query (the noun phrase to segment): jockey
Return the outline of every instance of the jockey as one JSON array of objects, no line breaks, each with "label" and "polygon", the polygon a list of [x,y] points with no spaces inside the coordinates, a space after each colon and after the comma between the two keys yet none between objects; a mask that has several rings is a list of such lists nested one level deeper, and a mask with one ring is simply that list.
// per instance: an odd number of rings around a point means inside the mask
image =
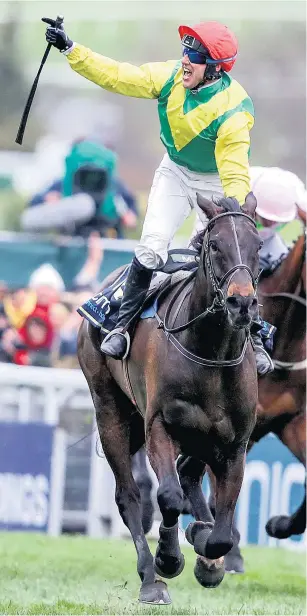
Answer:
[{"label": "jockey", "polygon": [[272,271],[288,253],[288,248],[279,234],[279,231],[288,223],[294,220],[303,208],[306,201],[306,191],[303,183],[296,174],[276,167],[250,167],[251,185],[252,190],[257,200],[256,216],[258,231],[263,241],[263,245],[259,253],[260,263],[260,268],[266,271]]},{"label": "jockey", "polygon": [[[237,55],[237,41],[233,33],[225,26],[217,22],[203,22],[192,27],[181,25],[179,31],[182,47],[182,60],[143,64],[139,67],[102,56],[69,39],[63,28],[56,28],[54,19],[42,18],[47,25],[46,40],[66,55],[71,68],[81,75],[107,90],[132,97],[157,99],[160,124],[160,137],[167,151],[155,174],[149,198],[141,239],[136,249],[127,280],[116,329],[106,336],[101,346],[102,352],[116,359],[123,358],[127,350],[128,339],[126,332],[136,312],[141,308],[151,281],[153,271],[162,267],[167,262],[169,245],[179,227],[194,207],[204,226],[207,220],[197,203],[196,196],[197,192],[207,198],[235,197],[242,206],[250,189],[249,165],[250,131],[254,122],[253,103],[241,85],[229,76]],[[257,341],[256,358],[258,373],[264,374],[272,369],[272,364],[261,343]]]}]

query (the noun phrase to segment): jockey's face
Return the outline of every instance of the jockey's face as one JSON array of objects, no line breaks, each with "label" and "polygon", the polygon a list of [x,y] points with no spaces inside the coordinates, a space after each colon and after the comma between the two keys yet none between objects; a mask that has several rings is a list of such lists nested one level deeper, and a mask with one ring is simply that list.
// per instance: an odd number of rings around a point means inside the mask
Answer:
[{"label": "jockey's face", "polygon": [[188,55],[183,55],[182,60],[182,65],[183,73],[182,82],[185,89],[191,89],[195,88],[203,81],[206,64],[198,64],[190,62]]}]

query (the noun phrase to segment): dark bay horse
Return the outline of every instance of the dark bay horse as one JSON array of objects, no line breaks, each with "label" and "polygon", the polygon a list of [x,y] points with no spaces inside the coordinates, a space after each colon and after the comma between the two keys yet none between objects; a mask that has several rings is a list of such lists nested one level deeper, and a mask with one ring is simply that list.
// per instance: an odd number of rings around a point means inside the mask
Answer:
[{"label": "dark bay horse", "polygon": [[[136,327],[128,360],[123,362],[104,357],[99,350],[100,332],[85,321],[81,326],[78,345],[78,357],[92,395],[102,447],[115,476],[116,484],[115,498],[121,515],[133,538],[137,553],[137,569],[141,580],[140,601],[146,603],[171,603],[167,587],[155,574],[170,578],[180,574],[185,564],[178,540],[178,518],[183,508],[183,493],[189,488],[189,497],[197,511],[197,521],[188,528],[187,537],[198,555],[194,573],[203,586],[216,586],[222,581],[224,574],[223,556],[231,549],[233,516],[243,477],[247,444],[255,425],[257,396],[257,376],[254,355],[249,336],[249,327],[258,309],[255,291],[259,265],[258,252],[261,244],[254,220],[256,200],[250,193],[242,209],[234,199],[222,199],[217,205],[198,196],[198,203],[209,219],[206,229],[197,272],[160,300],[159,317],[140,321]],[[155,560],[151,555],[141,522],[140,494],[131,471],[131,457],[143,444],[146,437],[147,456],[159,482],[157,497],[163,520]],[[194,468],[187,464],[178,482],[175,461],[180,453],[190,456],[204,468],[208,463],[216,479],[216,513],[214,521],[200,488],[194,484]],[[111,275],[104,283],[103,289],[116,277]]]},{"label": "dark bay horse", "polygon": [[[301,235],[298,239],[286,258],[273,274],[261,280],[258,287],[258,295],[263,306],[261,311],[263,318],[277,326],[273,354],[275,369],[274,373],[258,379],[259,402],[257,408],[257,422],[248,447],[252,448],[253,444],[271,432],[277,436],[304,465],[306,464],[306,369],[307,365],[306,354],[306,257],[305,236]],[[275,516],[267,522],[266,529],[269,535],[280,539],[287,538],[295,534],[302,534],[306,528],[306,495],[301,505],[292,515]],[[144,460],[140,458],[135,461],[138,468],[138,480],[144,488],[144,524],[147,530],[151,527],[153,508],[149,504],[149,493],[146,481],[147,472]],[[243,559],[238,546],[240,535],[234,526],[234,546],[225,557],[225,567],[227,571],[244,572]],[[202,480],[203,469],[195,464],[195,482]],[[210,500],[211,511],[215,510],[214,484]],[[178,469],[183,468],[187,458],[182,456],[178,463]],[[212,485],[214,480],[209,469]]]}]

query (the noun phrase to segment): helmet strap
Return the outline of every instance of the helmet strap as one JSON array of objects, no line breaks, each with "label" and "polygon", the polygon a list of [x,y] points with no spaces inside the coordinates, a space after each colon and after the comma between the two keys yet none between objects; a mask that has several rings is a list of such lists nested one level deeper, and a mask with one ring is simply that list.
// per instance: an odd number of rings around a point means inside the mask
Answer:
[{"label": "helmet strap", "polygon": [[205,69],[204,76],[202,80],[197,86],[192,89],[191,90],[192,93],[195,93],[201,88],[209,82],[211,81],[212,82],[222,77],[222,73],[223,73],[222,69],[219,71],[215,71],[215,66],[213,65],[209,65],[207,64]]}]

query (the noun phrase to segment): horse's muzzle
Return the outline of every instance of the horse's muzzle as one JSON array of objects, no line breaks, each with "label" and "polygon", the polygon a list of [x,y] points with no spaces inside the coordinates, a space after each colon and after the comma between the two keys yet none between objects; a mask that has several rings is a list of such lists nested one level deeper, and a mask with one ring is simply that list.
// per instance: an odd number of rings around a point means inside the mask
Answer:
[{"label": "horse's muzzle", "polygon": [[246,327],[250,325],[252,320],[256,319],[258,315],[258,302],[255,295],[242,296],[244,295],[235,294],[227,297],[226,302],[226,306],[231,324],[235,327],[240,328]]}]

